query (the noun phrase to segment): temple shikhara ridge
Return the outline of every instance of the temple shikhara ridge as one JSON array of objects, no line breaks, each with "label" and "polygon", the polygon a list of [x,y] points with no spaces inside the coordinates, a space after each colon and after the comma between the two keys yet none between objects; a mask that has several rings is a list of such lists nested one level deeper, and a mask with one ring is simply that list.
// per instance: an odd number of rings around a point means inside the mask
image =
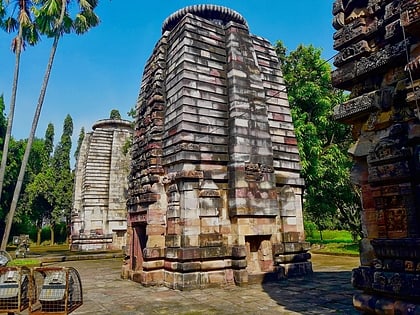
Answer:
[{"label": "temple shikhara ridge", "polygon": [[145,67],[137,104],[128,195],[128,243],[127,259],[123,269],[123,276],[148,285],[162,285],[181,290],[236,283],[240,285],[270,278],[276,279],[312,273],[308,243],[304,241],[302,210],[303,181],[300,175],[300,160],[284,83],[278,59],[273,48],[267,40],[251,34],[246,21],[239,13],[224,7],[209,5],[185,7],[171,15],[163,22],[162,35]]},{"label": "temple shikhara ridge", "polygon": [[350,91],[349,100],[335,108],[334,115],[337,120],[353,126],[353,134],[356,144],[351,150],[355,163],[352,173],[355,183],[361,187],[363,207],[362,220],[365,237],[361,253],[361,266],[353,271],[352,283],[360,292],[354,295],[353,303],[357,309],[368,314],[420,314],[420,126],[419,122],[420,70],[420,0],[336,0],[333,8],[335,33],[334,38],[334,48],[339,51],[333,62],[337,68],[332,74],[333,86]]}]

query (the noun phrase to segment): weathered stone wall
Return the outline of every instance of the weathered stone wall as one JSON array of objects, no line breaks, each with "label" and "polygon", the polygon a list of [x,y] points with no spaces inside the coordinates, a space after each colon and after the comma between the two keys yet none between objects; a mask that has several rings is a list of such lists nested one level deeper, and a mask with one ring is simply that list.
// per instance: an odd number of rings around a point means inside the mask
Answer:
[{"label": "weathered stone wall", "polygon": [[420,1],[416,0],[336,0],[333,7],[334,25],[337,31],[334,35],[334,48],[339,51],[334,61],[337,68],[332,74],[334,86],[351,91],[349,100],[334,109],[335,119],[353,126],[353,134],[356,144],[350,151],[356,161],[352,174],[355,182],[361,187],[363,204],[362,219],[365,237],[361,253],[361,267],[353,271],[353,285],[365,293],[355,295],[354,304],[357,309],[371,314],[412,314],[420,312],[420,285],[420,255],[419,251],[420,233],[420,158],[419,94],[420,74]]},{"label": "weathered stone wall", "polygon": [[246,22],[238,13],[222,7],[205,5],[189,7],[174,13],[164,23],[162,35],[145,67],[136,113],[137,117],[132,152],[132,166],[129,183],[129,200],[130,258],[124,268],[124,274],[147,285],[164,284],[172,288],[187,289],[235,282],[242,284],[268,272],[280,277],[311,272],[307,245],[304,241],[301,203],[303,182],[299,175],[300,170],[298,150],[283,80],[274,48],[265,40],[250,34]]},{"label": "weathered stone wall", "polygon": [[126,245],[127,213],[126,207],[129,167],[129,156],[123,152],[123,148],[132,135],[132,129],[130,121],[109,119],[96,122],[92,127],[93,131],[86,134],[81,146],[76,165],[75,176],[75,187],[72,218],[72,249],[77,250],[120,249]]}]

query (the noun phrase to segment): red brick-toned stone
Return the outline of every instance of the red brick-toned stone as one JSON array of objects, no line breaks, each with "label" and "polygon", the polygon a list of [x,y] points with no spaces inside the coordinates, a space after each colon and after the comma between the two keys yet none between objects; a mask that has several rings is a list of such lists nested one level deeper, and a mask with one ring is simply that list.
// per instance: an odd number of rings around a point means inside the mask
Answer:
[{"label": "red brick-toned stone", "polygon": [[[174,289],[192,289],[235,282],[241,284],[248,283],[248,273],[273,271],[274,266],[272,242],[282,242],[281,232],[303,232],[301,205],[303,181],[300,177],[299,157],[284,83],[275,50],[267,40],[250,34],[245,20],[235,13],[233,23],[230,10],[209,5],[205,5],[177,13],[164,23],[164,31],[145,67],[137,110],[136,126],[138,130],[133,139],[128,208],[130,214],[129,219],[139,237],[131,240],[130,250],[140,257],[141,247],[151,248],[155,245],[164,249],[164,266],[147,261],[148,268],[161,268],[164,272],[164,284]],[[295,203],[279,204],[279,195],[286,184],[292,187]],[[294,251],[307,252],[307,247],[302,245],[293,247]],[[247,252],[245,244],[250,242],[257,252]],[[218,16],[223,23],[214,23]],[[146,235],[141,234],[144,228]]]}]

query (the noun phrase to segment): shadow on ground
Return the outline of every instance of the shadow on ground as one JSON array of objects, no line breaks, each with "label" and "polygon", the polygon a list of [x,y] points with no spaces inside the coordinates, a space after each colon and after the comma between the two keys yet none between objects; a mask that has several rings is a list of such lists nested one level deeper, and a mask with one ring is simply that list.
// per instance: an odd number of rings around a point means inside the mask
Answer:
[{"label": "shadow on ground", "polygon": [[262,286],[264,290],[277,304],[282,306],[288,311],[301,314],[361,314],[352,307],[352,297],[355,291],[351,284],[351,271],[333,271],[331,272],[323,271],[321,272],[314,272],[312,276],[308,276],[303,278],[293,278],[277,282],[269,281],[265,281]]},{"label": "shadow on ground", "polygon": [[268,315],[277,314],[286,315],[309,314],[360,314],[352,308],[352,296],[355,292],[350,283],[351,268],[358,266],[358,258],[322,256],[314,254],[313,265],[315,271],[313,276],[304,278],[294,278],[280,281],[249,285],[244,287],[230,286],[189,291],[180,291],[169,289],[165,287],[144,287],[138,283],[120,278],[121,273],[122,259],[111,259],[57,262],[56,264],[64,266],[71,266],[78,270],[82,279],[84,304],[72,314],[77,315],[188,315]]}]

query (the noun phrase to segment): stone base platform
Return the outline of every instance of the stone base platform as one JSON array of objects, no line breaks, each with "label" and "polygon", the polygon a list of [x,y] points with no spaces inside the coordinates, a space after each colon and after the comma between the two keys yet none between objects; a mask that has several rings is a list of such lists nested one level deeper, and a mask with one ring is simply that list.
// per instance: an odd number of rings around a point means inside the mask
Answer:
[{"label": "stone base platform", "polygon": [[127,264],[122,267],[122,278],[127,278],[133,281],[138,282],[145,286],[158,286],[162,285],[172,289],[181,290],[190,290],[217,287],[221,287],[233,285],[242,286],[275,282],[297,277],[311,276],[313,273],[311,261],[306,262],[292,263],[279,266],[274,266],[274,271],[268,272],[264,272],[248,273],[245,269],[240,270],[226,269],[206,271],[198,271],[182,273],[159,269],[161,270],[148,271],[142,270],[134,272],[127,269]]},{"label": "stone base platform", "polygon": [[309,262],[304,262],[293,264],[289,264],[281,266],[276,266],[276,270],[274,272],[258,273],[254,273],[248,274],[248,284],[260,284],[274,282],[297,277],[302,277],[309,276],[313,275],[312,263],[308,261]]}]

